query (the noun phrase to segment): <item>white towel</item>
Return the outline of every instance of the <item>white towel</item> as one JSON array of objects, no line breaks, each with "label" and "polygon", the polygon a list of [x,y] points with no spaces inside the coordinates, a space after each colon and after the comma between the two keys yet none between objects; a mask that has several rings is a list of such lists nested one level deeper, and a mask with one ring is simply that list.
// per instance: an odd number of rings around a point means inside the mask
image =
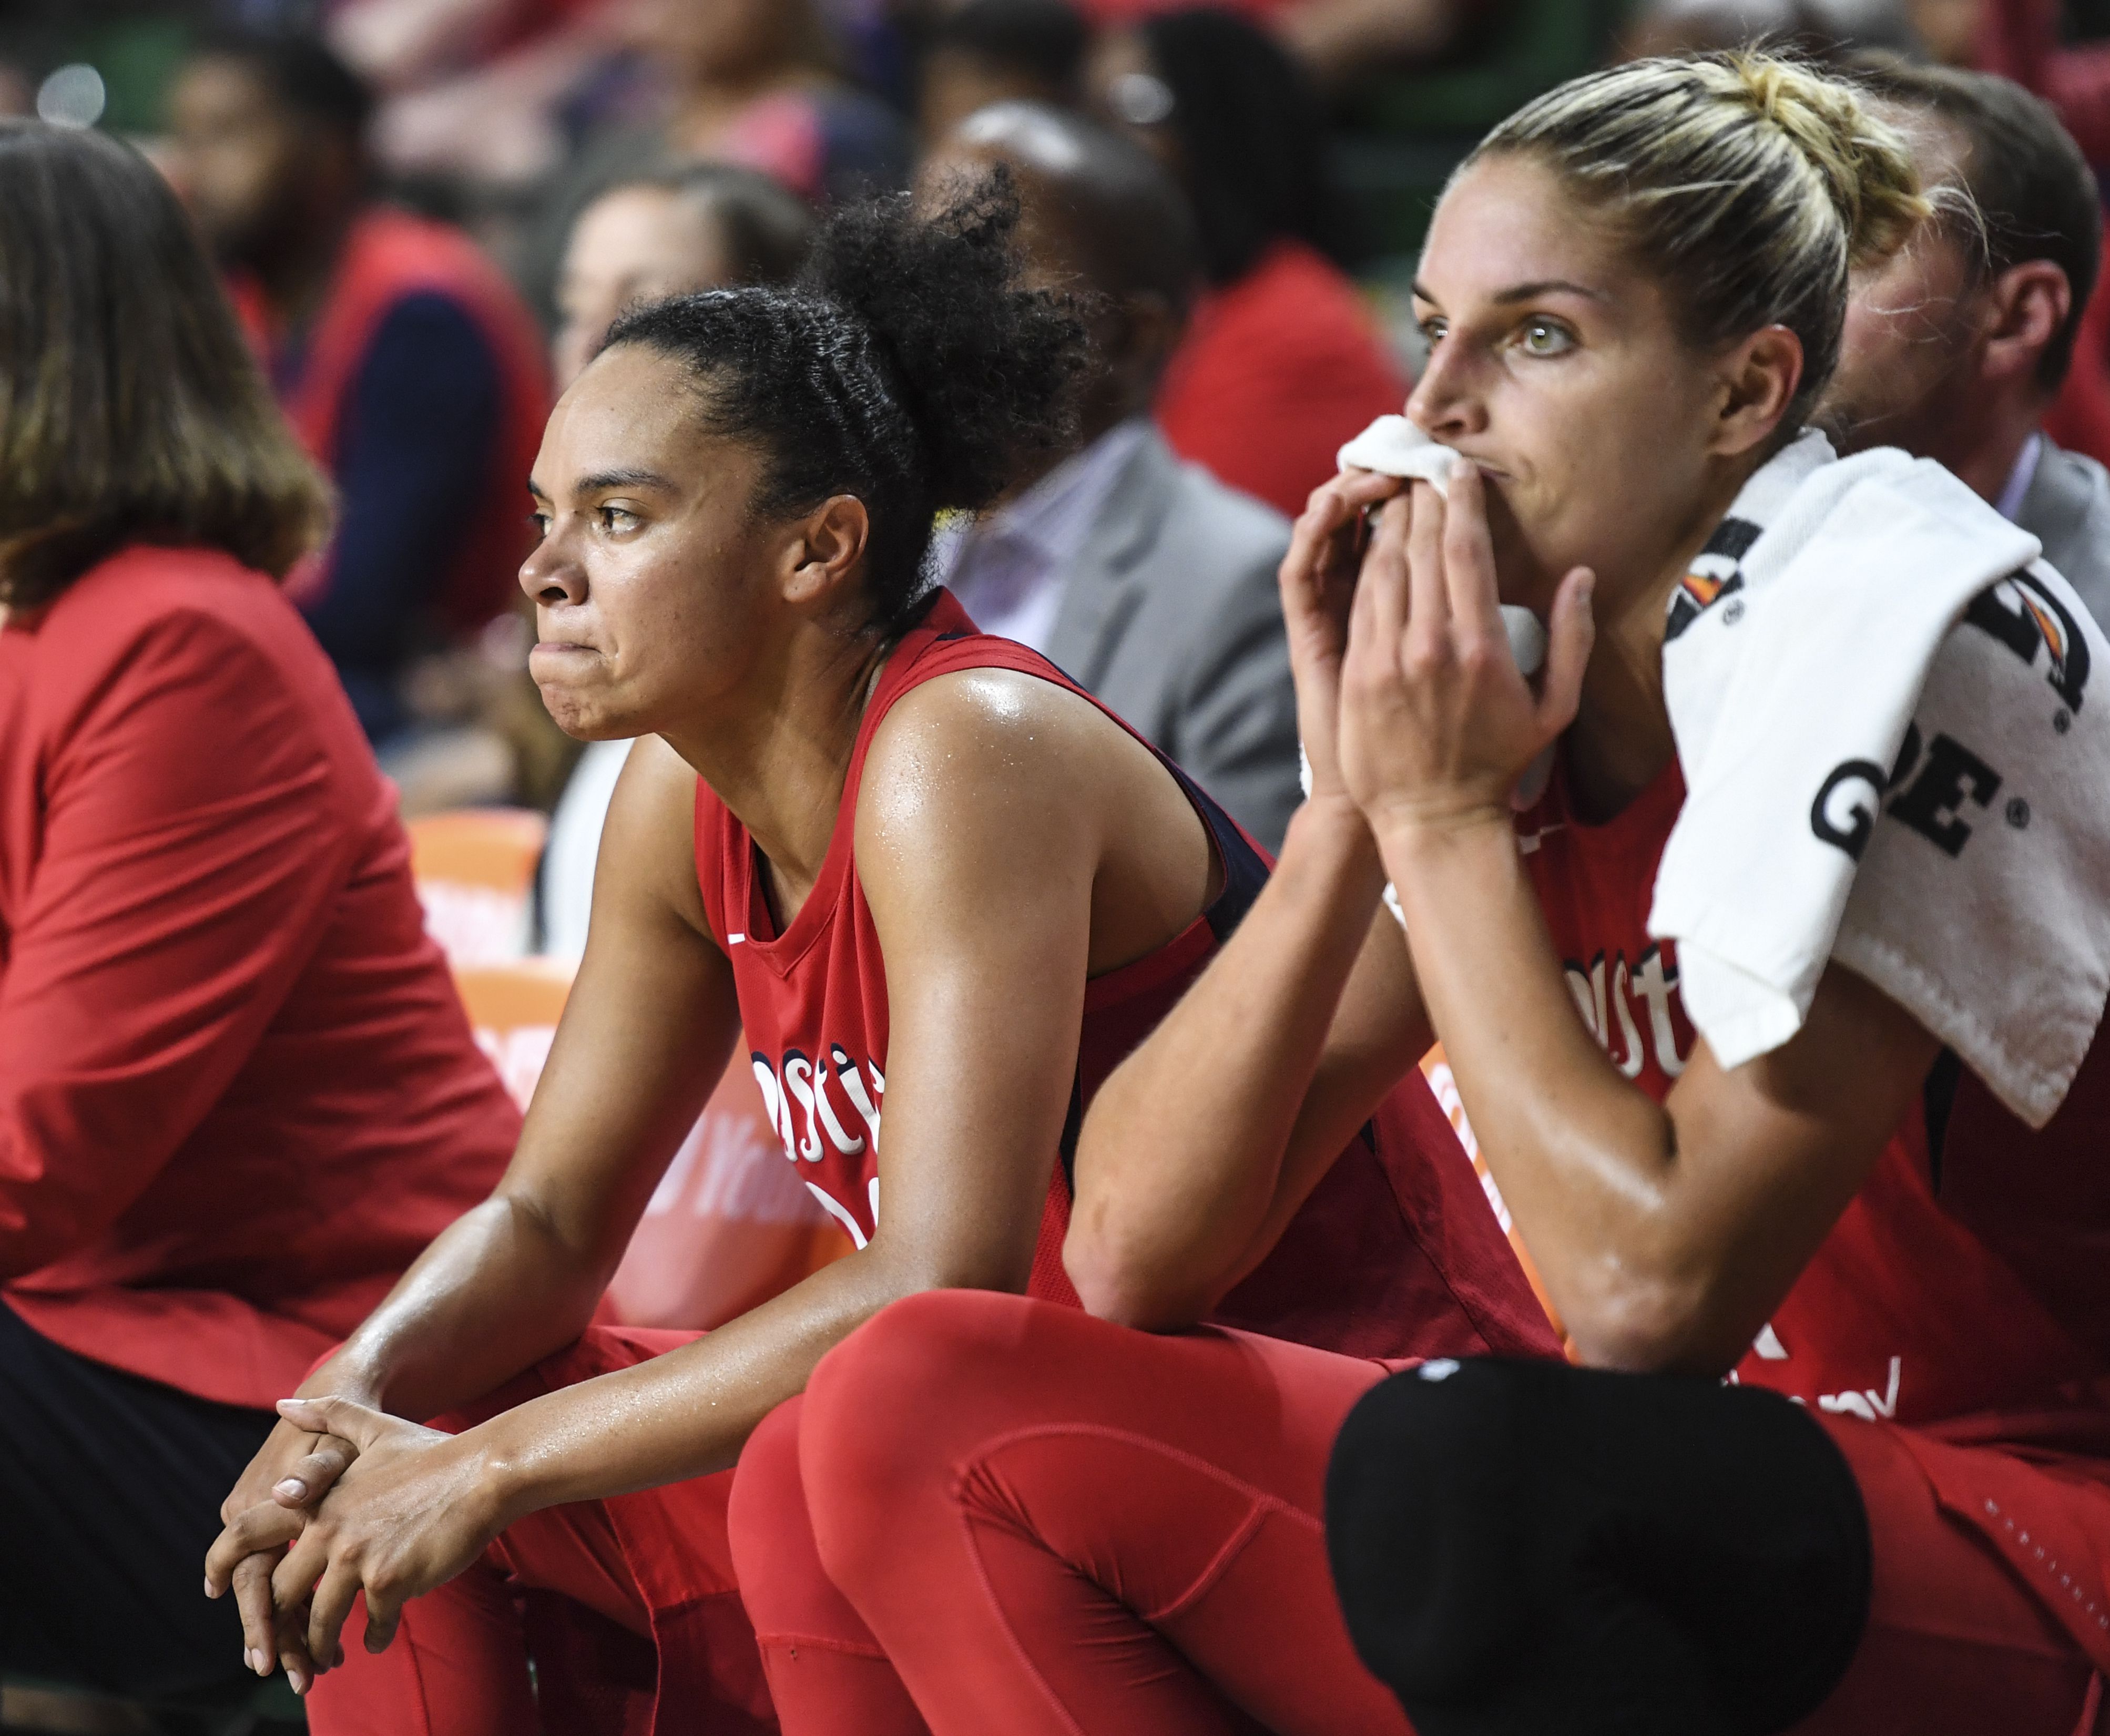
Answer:
[{"label": "white towel", "polygon": [[[1459,459],[1456,451],[1438,443],[1403,415],[1389,414],[1379,418],[1361,433],[1340,448],[1336,460],[1341,469],[1358,468],[1401,478],[1428,481],[1447,500],[1448,481]],[[1499,608],[1513,657],[1527,678],[1537,676],[1544,662],[1549,643],[1545,627],[1532,611],[1519,605],[1501,604]],[[1545,768],[1535,767],[1524,785],[1532,793],[1519,801],[1520,809],[1531,807],[1544,788]]]},{"label": "white towel", "polygon": [[2015,1114],[2040,1128],[2058,1107],[2093,1038],[2110,988],[2110,696],[2087,690],[2110,647],[2066,581],[2038,557],[2040,547],[1938,465],[1887,448],[1839,461],[1820,436],[1805,433],[1752,477],[1673,603],[1663,676],[1687,796],[1662,859],[1649,925],[1652,935],[1676,941],[1687,1010],[1724,1067],[1772,1051],[1800,1028],[1826,962],[1834,957],[1882,990],[1957,1052]]}]

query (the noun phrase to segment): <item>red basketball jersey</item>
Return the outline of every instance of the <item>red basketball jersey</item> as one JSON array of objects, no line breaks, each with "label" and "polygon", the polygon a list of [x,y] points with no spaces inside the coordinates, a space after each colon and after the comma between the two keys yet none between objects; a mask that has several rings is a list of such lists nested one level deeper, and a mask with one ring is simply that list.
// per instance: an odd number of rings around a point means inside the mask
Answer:
[{"label": "red basketball jersey", "polygon": [[[994,667],[1023,672],[1090,698],[1043,658],[1013,642],[980,634],[950,594],[943,591],[890,656],[862,718],[829,850],[809,897],[783,933],[776,931],[751,835],[707,785],[699,783],[695,844],[706,915],[731,961],[753,1068],[785,1151],[808,1187],[862,1248],[884,1210],[876,1162],[886,1083],[889,1010],[885,960],[857,871],[853,844],[858,794],[870,741],[892,706],[920,684],[953,671]],[[1442,1113],[1418,1076],[1410,1078],[1325,1178],[1268,1259],[1225,1299],[1219,1319],[1352,1354],[1397,1356],[1551,1350],[1551,1336]],[[1248,909],[1269,873],[1269,860],[1208,796],[1167,761],[1211,832],[1225,869],[1225,888],[1204,914],[1157,952],[1088,983],[1072,1104],[1059,1150],[1048,1152],[1051,1182],[1029,1293],[1075,1304],[1077,1299],[1060,1262],[1071,1199],[1067,1167],[1084,1109],[1101,1083],[1176,1001]],[[962,1065],[971,1064],[973,1034],[962,1033]]]},{"label": "red basketball jersey", "polygon": [[[2044,1404],[2110,1371],[2110,1165],[2102,1155],[2110,1125],[2110,1046],[2097,1042],[2057,1117],[2034,1132],[1946,1056],[1867,1182],[1740,1365],[1736,1376],[1832,1412],[1916,1424]],[[1689,1058],[1696,1038],[1680,999],[1675,945],[1650,939],[1646,925],[1659,858],[1685,795],[1675,763],[1618,817],[1601,827],[1578,824],[1567,805],[1560,777],[1518,825],[1519,839],[1578,1009],[1621,1071],[1661,1101]]]}]

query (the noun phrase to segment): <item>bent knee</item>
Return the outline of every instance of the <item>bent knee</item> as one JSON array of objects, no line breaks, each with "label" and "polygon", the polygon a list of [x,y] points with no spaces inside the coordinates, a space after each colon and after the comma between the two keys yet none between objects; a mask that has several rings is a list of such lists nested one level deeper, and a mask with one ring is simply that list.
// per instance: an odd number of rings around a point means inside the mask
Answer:
[{"label": "bent knee", "polygon": [[986,1428],[988,1400],[1019,1377],[1021,1340],[1033,1309],[1049,1306],[1008,1294],[953,1290],[920,1293],[890,1304],[824,1357],[809,1381],[799,1430],[799,1458],[807,1507],[831,1575],[855,1576],[867,1548],[892,1556],[884,1533],[948,1497],[952,1469]]},{"label": "bent knee", "polygon": [[[1016,1295],[988,1291],[943,1290],[917,1294],[891,1304],[823,1357],[809,1381],[802,1431],[832,1460],[837,1446],[851,1441],[873,1442],[900,1432],[921,1441],[962,1408],[949,1401],[965,1393],[986,1390],[994,1377],[1017,1368],[1021,1340],[1033,1309],[1046,1306]],[[806,1459],[810,1475],[822,1469],[814,1451]]]},{"label": "bent knee", "polygon": [[1380,1679],[1434,1698],[1483,1673],[1507,1643],[1510,1627],[1528,1614],[1518,1607],[1516,1571],[1539,1526],[1534,1517],[1545,1393],[1536,1363],[1441,1359],[1388,1379],[1364,1395],[1341,1428],[1329,1468],[1324,1504],[1329,1553],[1344,1613],[1359,1652]]}]

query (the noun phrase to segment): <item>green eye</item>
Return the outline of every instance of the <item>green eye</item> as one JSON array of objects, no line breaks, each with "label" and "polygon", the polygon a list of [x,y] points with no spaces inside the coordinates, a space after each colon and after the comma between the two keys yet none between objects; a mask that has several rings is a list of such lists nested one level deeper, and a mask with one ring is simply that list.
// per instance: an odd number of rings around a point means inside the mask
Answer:
[{"label": "green eye", "polygon": [[1424,341],[1432,347],[1447,333],[1447,322],[1438,317],[1432,317],[1421,322],[1419,329]]},{"label": "green eye", "polygon": [[1549,321],[1533,319],[1521,328],[1519,334],[1520,346],[1530,355],[1539,357],[1554,356],[1564,353],[1573,347],[1573,338],[1564,328]]}]

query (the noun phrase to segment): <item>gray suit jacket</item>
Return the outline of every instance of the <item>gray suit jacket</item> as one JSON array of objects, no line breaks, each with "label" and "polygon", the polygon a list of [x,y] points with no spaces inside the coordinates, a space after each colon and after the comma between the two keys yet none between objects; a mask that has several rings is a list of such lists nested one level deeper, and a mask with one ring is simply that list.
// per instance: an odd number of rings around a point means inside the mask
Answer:
[{"label": "gray suit jacket", "polygon": [[2058,447],[2045,440],[2035,472],[2017,516],[2017,527],[2040,538],[2044,558],[2067,578],[2103,627],[2110,631],[2110,474],[2095,460]]},{"label": "gray suit jacket", "polygon": [[1278,851],[1290,816],[1300,801],[1297,713],[1275,575],[1289,540],[1289,523],[1270,507],[1224,486],[1198,466],[1182,463],[1153,429],[1121,472],[1069,574],[1047,651],[1051,659],[1183,767],[1266,848]]}]

